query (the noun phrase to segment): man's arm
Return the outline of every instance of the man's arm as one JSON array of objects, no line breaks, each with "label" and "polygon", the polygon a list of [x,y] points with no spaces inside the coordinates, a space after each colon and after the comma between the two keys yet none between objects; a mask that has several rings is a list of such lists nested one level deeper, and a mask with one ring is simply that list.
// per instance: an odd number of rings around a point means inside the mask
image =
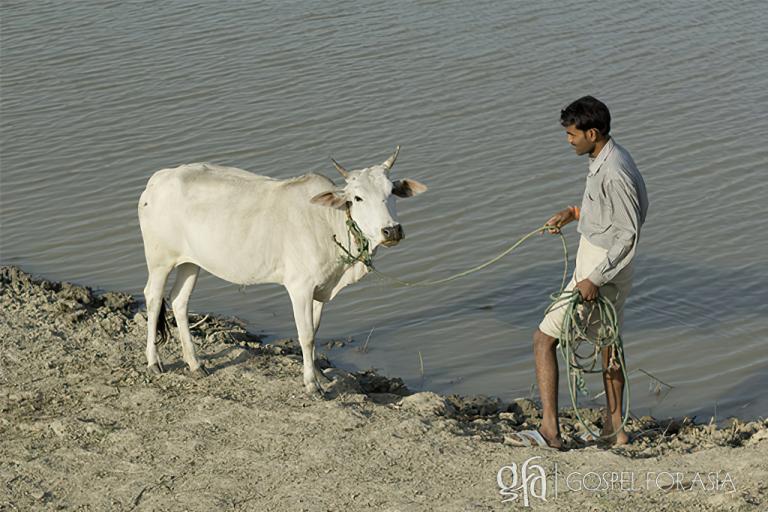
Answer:
[{"label": "man's arm", "polygon": [[589,281],[599,287],[610,281],[624,268],[630,263],[636,252],[639,230],[640,208],[637,193],[634,188],[622,179],[612,179],[606,183],[606,194],[611,204],[612,212],[612,225],[610,229],[614,234],[614,241],[605,258],[593,271],[588,277]]}]

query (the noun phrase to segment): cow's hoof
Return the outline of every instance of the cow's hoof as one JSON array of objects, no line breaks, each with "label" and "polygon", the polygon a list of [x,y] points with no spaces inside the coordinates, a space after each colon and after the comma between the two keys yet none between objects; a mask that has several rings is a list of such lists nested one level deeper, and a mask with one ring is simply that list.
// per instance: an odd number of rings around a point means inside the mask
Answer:
[{"label": "cow's hoof", "polygon": [[164,369],[161,363],[159,361],[155,363],[147,366],[147,372],[151,374],[152,375],[158,375],[164,373]]},{"label": "cow's hoof", "polygon": [[191,372],[193,378],[198,379],[202,379],[210,375],[210,373],[205,366],[201,365],[197,368],[197,369]]},{"label": "cow's hoof", "polygon": [[316,400],[322,400],[326,398],[326,394],[322,388],[317,382],[313,382],[313,383],[305,385],[305,389],[307,394],[311,399]]}]

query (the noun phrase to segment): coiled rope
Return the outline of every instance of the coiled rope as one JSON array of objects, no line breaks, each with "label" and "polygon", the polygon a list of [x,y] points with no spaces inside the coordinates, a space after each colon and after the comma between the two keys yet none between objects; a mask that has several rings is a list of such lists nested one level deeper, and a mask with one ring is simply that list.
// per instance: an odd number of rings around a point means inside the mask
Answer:
[{"label": "coiled rope", "polygon": [[[619,330],[618,316],[612,302],[600,294],[594,301],[585,301],[577,289],[566,292],[562,291],[551,296],[552,300],[545,313],[559,307],[566,308],[558,344],[560,352],[567,366],[569,395],[577,418],[584,429],[595,439],[609,439],[614,437],[626,426],[630,412],[630,386],[624,358],[623,342]],[[578,393],[587,396],[589,393],[584,378],[584,373],[600,373],[604,371],[621,369],[624,381],[624,409],[621,426],[608,435],[602,435],[593,431],[582,417],[578,408]],[[604,349],[610,351],[606,369],[602,368],[601,354]],[[579,351],[583,346],[588,349]]]}]

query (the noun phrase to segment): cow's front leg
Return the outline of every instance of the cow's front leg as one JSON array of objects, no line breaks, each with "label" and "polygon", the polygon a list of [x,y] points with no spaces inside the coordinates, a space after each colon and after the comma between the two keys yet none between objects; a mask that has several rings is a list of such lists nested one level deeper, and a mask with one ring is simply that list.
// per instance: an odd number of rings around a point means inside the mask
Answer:
[{"label": "cow's front leg", "polygon": [[311,290],[287,288],[292,302],[293,310],[303,357],[303,378],[306,391],[312,395],[322,394],[323,390],[318,379],[313,358],[314,352],[314,332],[313,309],[313,300]]},{"label": "cow's front leg", "polygon": [[[320,324],[324,303],[320,301],[314,300],[313,303],[313,325],[315,338],[317,336],[317,332]],[[316,350],[316,345],[314,342],[313,345],[312,358],[315,371],[315,375],[320,382],[327,384],[333,381],[325,375],[317,365]]]}]

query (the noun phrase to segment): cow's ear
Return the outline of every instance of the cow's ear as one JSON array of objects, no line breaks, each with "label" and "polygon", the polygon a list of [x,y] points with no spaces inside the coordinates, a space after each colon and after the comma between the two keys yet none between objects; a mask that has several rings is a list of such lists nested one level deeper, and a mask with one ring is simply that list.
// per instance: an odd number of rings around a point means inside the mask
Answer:
[{"label": "cow's ear", "polygon": [[344,209],[346,205],[346,199],[342,191],[327,191],[316,195],[309,201],[312,203],[338,209]]},{"label": "cow's ear", "polygon": [[410,179],[405,179],[401,180],[393,181],[393,188],[392,193],[403,198],[411,197],[422,193],[427,190],[427,186],[420,182]]}]

